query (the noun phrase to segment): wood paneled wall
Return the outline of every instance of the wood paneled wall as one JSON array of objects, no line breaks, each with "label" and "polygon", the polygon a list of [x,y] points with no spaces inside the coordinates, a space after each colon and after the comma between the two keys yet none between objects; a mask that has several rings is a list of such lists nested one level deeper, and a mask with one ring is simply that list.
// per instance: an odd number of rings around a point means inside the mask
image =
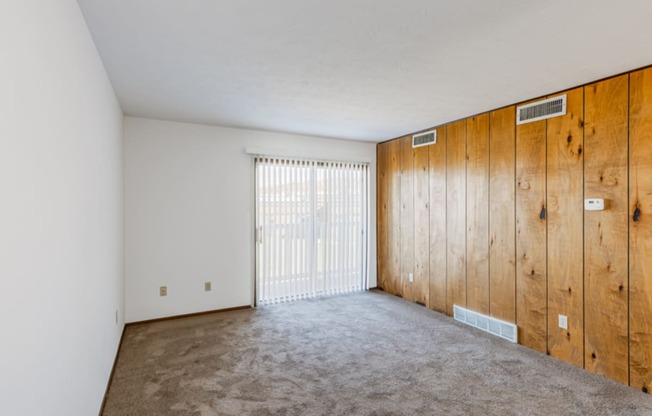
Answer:
[{"label": "wood paneled wall", "polygon": [[390,186],[387,181],[389,177],[388,170],[388,145],[379,145],[377,148],[377,185],[379,192],[377,195],[376,213],[377,219],[377,255],[379,263],[377,273],[377,283],[378,287],[389,289],[388,274],[389,276],[388,263],[389,254],[388,251],[388,229],[389,217],[388,208],[390,204],[389,197]]},{"label": "wood paneled wall", "polygon": [[447,300],[446,311],[451,316],[453,312],[453,305],[466,306],[467,301],[466,260],[466,121],[460,121],[447,126],[447,138],[446,147],[447,151],[446,168],[446,197],[447,203],[446,208],[447,214],[446,219],[447,251],[446,261],[447,279]]},{"label": "wood paneled wall", "polygon": [[624,383],[628,382],[628,133],[628,74],[585,87],[585,165],[584,192],[587,198],[601,197],[605,200],[605,211],[586,211],[584,216],[585,290],[585,368],[610,377]]},{"label": "wood paneled wall", "polygon": [[[567,95],[567,113],[563,116],[516,126],[514,105],[437,127],[437,144],[412,149],[411,135],[378,144],[378,286],[386,291],[451,315],[455,304],[519,325],[519,342],[541,352],[648,392],[652,387],[652,189],[652,67],[549,96]],[[584,198],[605,198],[605,211],[584,211]],[[567,316],[567,328],[560,328],[559,315]]]},{"label": "wood paneled wall", "polygon": [[630,145],[629,176],[630,243],[629,248],[629,280],[630,370],[630,385],[648,392],[652,391],[652,325],[652,266],[649,261],[652,249],[652,70],[633,72],[630,77],[629,132]]},{"label": "wood paneled wall", "polygon": [[387,189],[378,191],[386,193],[387,203],[387,216],[379,220],[379,222],[386,220],[387,246],[387,257],[381,260],[380,267],[385,267],[387,270],[385,277],[386,290],[391,293],[398,294],[402,293],[401,281],[400,232],[400,220],[401,216],[400,207],[400,191],[401,187],[400,158],[400,141],[397,140],[387,143],[386,162],[387,169],[386,180]]},{"label": "wood paneled wall", "polygon": [[[430,229],[429,224],[430,220],[429,203],[429,151],[428,147],[420,147],[414,149],[414,216],[415,220],[414,227],[415,231],[414,238],[414,247],[415,251],[414,270],[413,298],[415,302],[419,303],[425,306],[429,304],[429,297],[430,289],[429,285],[430,273]],[[409,137],[410,145],[411,147],[411,137]]]},{"label": "wood paneled wall", "polygon": [[445,314],[447,310],[447,238],[447,173],[446,157],[447,129],[443,127],[437,129],[437,142],[440,146],[428,146],[429,158],[429,225],[430,229],[429,274],[429,307]]},{"label": "wood paneled wall", "polygon": [[[548,277],[548,350],[552,356],[563,360],[579,367],[584,367],[584,254],[583,243],[584,155],[583,151],[584,125],[584,92],[582,87],[567,92],[567,115],[547,120],[547,207],[548,259],[547,263]],[[567,315],[568,329],[559,328],[558,315]]]},{"label": "wood paneled wall", "polygon": [[489,189],[489,117],[487,113],[467,119],[466,125],[467,137],[466,155],[467,167],[466,202],[467,206],[466,215],[466,229],[467,307],[485,314],[489,314]]},{"label": "wood paneled wall", "polygon": [[414,154],[410,137],[407,136],[399,140],[400,146],[400,220],[399,226],[400,236],[400,245],[399,249],[400,257],[400,289],[399,294],[408,300],[414,300],[412,281],[415,268],[414,263],[415,258],[414,251],[414,180]]},{"label": "wood paneled wall", "polygon": [[510,322],[515,322],[516,316],[515,294],[516,290],[515,204],[515,109],[513,106],[490,112],[490,148],[491,152],[489,172],[489,227],[490,239],[489,244],[490,312],[494,317]]},{"label": "wood paneled wall", "polygon": [[547,246],[546,207],[546,120],[519,125],[516,129],[516,266],[517,273],[516,300],[517,311],[516,321],[520,343],[543,353],[547,351],[546,331],[547,325],[546,299],[547,293]]}]

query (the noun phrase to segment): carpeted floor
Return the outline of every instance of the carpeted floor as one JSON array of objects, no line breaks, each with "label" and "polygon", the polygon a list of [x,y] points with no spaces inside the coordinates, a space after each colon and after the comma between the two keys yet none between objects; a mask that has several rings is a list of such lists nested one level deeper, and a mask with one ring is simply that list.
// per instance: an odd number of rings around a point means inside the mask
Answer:
[{"label": "carpeted floor", "polygon": [[167,321],[128,327],[104,412],[105,416],[130,415],[440,415],[652,415],[652,396],[573,367],[546,356],[457,323],[450,318],[409,302],[380,292],[361,293]]}]

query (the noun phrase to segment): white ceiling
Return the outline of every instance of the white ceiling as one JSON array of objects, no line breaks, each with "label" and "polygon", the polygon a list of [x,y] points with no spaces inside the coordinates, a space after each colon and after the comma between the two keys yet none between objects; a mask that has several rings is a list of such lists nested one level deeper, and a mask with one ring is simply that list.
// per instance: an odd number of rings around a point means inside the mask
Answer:
[{"label": "white ceiling", "polygon": [[78,0],[125,113],[133,116],[371,141],[380,141],[584,83],[652,63],[652,1],[646,0],[491,0],[109,0]]}]

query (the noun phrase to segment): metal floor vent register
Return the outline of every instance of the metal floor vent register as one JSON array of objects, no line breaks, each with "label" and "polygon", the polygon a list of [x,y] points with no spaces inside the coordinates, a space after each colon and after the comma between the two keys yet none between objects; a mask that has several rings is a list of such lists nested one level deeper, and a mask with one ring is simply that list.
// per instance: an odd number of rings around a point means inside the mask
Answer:
[{"label": "metal floor vent register", "polygon": [[461,322],[515,343],[518,341],[517,326],[511,323],[496,319],[464,308],[454,304],[454,319]]}]

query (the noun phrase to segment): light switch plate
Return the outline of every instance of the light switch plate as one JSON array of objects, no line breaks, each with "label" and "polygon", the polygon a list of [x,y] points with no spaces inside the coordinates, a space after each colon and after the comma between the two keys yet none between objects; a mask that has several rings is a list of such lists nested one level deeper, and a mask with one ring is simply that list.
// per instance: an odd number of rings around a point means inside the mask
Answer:
[{"label": "light switch plate", "polygon": [[212,286],[211,282],[205,282],[204,288],[205,286],[205,291],[207,292],[212,290]]},{"label": "light switch plate", "polygon": [[409,273],[409,282],[413,282],[414,281],[414,277],[413,273]]},{"label": "light switch plate", "polygon": [[167,286],[161,286],[160,289],[160,296],[167,296]]},{"label": "light switch plate", "polygon": [[558,315],[558,324],[559,328],[566,329],[568,329],[568,320],[567,316],[563,315]]}]

